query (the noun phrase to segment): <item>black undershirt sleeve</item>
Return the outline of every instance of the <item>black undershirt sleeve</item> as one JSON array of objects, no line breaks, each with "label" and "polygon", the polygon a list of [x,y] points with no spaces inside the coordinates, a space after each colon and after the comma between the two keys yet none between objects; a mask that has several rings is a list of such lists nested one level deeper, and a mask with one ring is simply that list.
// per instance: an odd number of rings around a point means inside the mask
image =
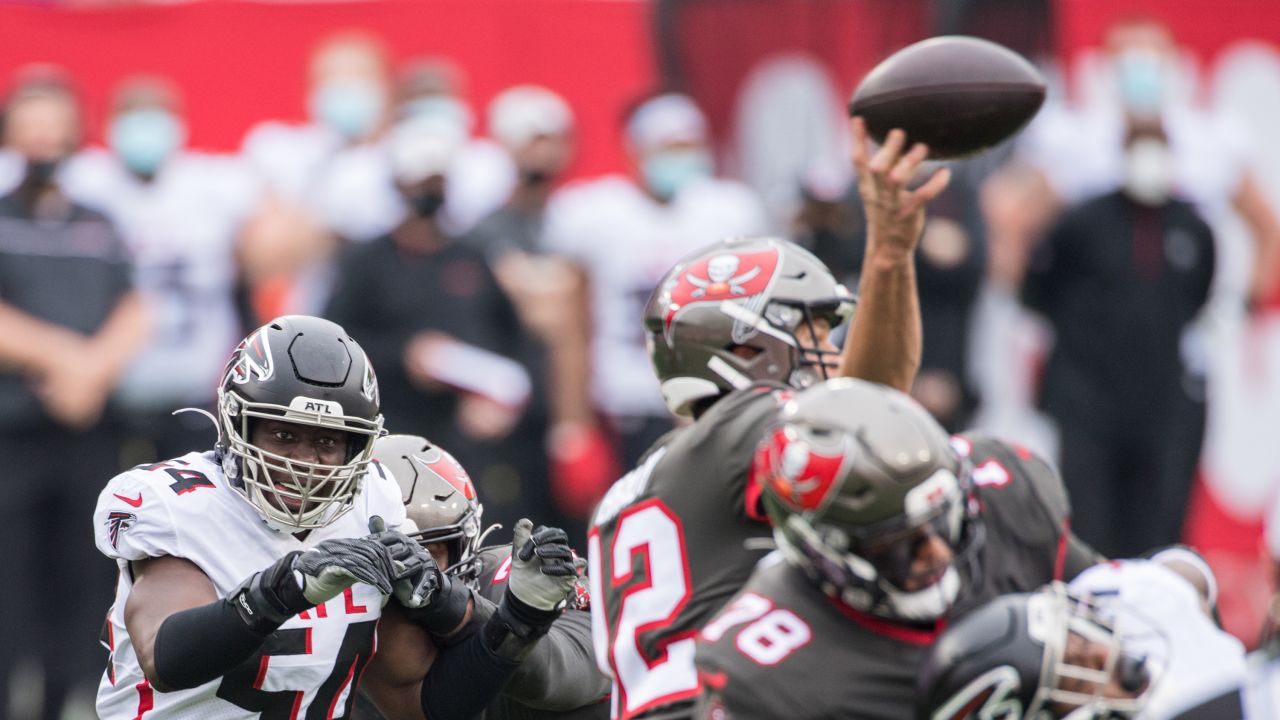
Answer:
[{"label": "black undershirt sleeve", "polygon": [[609,682],[599,671],[595,664],[592,646],[589,611],[569,609],[556,619],[545,636],[538,641],[503,691],[503,695],[514,701],[535,709],[564,712],[598,702],[609,692]]},{"label": "black undershirt sleeve", "polygon": [[519,666],[519,660],[505,659],[489,649],[482,639],[482,633],[472,633],[466,641],[442,649],[422,684],[421,698],[422,708],[428,720],[468,720],[478,717],[489,703],[496,697]]},{"label": "black undershirt sleeve", "polygon": [[169,691],[196,687],[220,677],[253,655],[262,645],[268,635],[250,629],[241,618],[228,599],[223,598],[209,604],[174,613],[165,619],[157,633],[154,645],[154,661],[157,689]]}]

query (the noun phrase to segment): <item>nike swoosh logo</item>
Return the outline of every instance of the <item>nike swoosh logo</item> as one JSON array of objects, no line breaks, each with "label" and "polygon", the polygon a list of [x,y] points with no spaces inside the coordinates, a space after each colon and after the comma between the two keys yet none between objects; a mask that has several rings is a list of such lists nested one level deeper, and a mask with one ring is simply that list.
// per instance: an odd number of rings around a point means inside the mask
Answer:
[{"label": "nike swoosh logo", "polygon": [[137,508],[141,506],[143,499],[141,493],[135,498],[131,498],[113,493],[113,496],[119,499],[132,507]]}]

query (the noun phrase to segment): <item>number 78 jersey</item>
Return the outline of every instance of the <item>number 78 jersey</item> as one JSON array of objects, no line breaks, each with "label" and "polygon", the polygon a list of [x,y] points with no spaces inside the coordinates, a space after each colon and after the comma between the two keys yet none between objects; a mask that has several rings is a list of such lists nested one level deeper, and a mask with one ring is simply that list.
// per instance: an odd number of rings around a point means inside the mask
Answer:
[{"label": "number 78 jersey", "polygon": [[111,654],[97,693],[97,715],[104,720],[161,720],[168,718],[207,720],[238,720],[242,718],[324,719],[349,716],[359,678],[375,649],[375,630],[384,598],[376,588],[359,582],[329,601],[292,617],[266,639],[259,651],[224,676],[194,688],[163,693],[155,692],[142,672],[124,622],[124,610],[134,584],[130,562],[165,555],[187,559],[207,574],[219,597],[225,597],[244,580],[293,550],[304,550],[327,539],[367,536],[369,516],[380,514],[391,528],[404,522],[404,510],[396,482],[378,463],[371,464],[352,509],[329,525],[312,531],[303,542],[290,534],[271,530],[247,501],[230,487],[212,453],[191,453],[174,460],[135,468],[113,478],[101,493],[93,519],[97,549],[116,561],[121,572],[103,638]]},{"label": "number 78 jersey", "polygon": [[678,429],[658,441],[637,467],[613,485],[593,514],[588,541],[592,603],[592,627],[596,658],[602,672],[613,678],[613,718],[628,718],[661,712],[664,716],[692,703],[700,688],[694,661],[694,639],[698,630],[741,588],[766,550],[748,546],[772,535],[758,507],[759,489],[750,476],[753,451],[787,394],[781,385],[759,383],[721,399],[692,425]]}]

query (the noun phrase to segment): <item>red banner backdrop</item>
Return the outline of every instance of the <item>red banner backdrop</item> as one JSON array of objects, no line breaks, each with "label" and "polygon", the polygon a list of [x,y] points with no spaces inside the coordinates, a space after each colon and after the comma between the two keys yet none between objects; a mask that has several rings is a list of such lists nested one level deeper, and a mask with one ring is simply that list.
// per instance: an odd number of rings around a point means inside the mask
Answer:
[{"label": "red banner backdrop", "polygon": [[704,107],[720,136],[731,130],[731,115],[744,79],[761,62],[777,55],[801,53],[817,60],[829,70],[847,97],[860,79],[874,65],[895,50],[929,35],[926,3],[915,0],[687,0],[673,5],[675,37],[667,39],[675,43],[676,80],[687,87]]},{"label": "red banner backdrop", "polygon": [[1168,25],[1179,43],[1195,52],[1201,61],[1207,63],[1228,46],[1243,40],[1262,40],[1274,43],[1280,38],[1280,7],[1272,0],[1232,0],[1226,3],[1219,0],[1060,0],[1055,7],[1056,33],[1060,52],[1069,58],[1084,49],[1101,46],[1107,28],[1115,21],[1136,16],[1156,18]]},{"label": "red banner backdrop", "polygon": [[182,86],[193,146],[221,150],[236,149],[248,127],[263,119],[301,120],[305,115],[305,86],[308,55],[318,42],[335,31],[363,29],[383,38],[394,61],[425,55],[451,57],[466,71],[466,94],[482,122],[485,103],[502,88],[525,81],[543,84],[564,94],[580,117],[580,151],[575,174],[594,174],[623,166],[617,131],[623,106],[656,83],[649,22],[650,3],[645,0],[585,2],[578,0],[387,0],[379,2],[295,4],[224,2],[86,10],[0,5],[0,82],[7,83],[15,68],[37,61],[60,64],[76,78],[90,112],[90,139],[98,139],[110,89],[123,77],[138,72],[161,73]]}]

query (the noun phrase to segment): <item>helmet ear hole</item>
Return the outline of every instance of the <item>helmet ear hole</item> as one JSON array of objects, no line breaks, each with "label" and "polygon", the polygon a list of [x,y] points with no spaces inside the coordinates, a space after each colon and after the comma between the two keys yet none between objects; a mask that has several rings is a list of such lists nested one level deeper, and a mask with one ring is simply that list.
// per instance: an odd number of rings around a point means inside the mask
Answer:
[{"label": "helmet ear hole", "polygon": [[735,356],[744,360],[751,360],[765,351],[757,346],[738,344],[731,344],[725,347],[725,350],[729,352]]}]

